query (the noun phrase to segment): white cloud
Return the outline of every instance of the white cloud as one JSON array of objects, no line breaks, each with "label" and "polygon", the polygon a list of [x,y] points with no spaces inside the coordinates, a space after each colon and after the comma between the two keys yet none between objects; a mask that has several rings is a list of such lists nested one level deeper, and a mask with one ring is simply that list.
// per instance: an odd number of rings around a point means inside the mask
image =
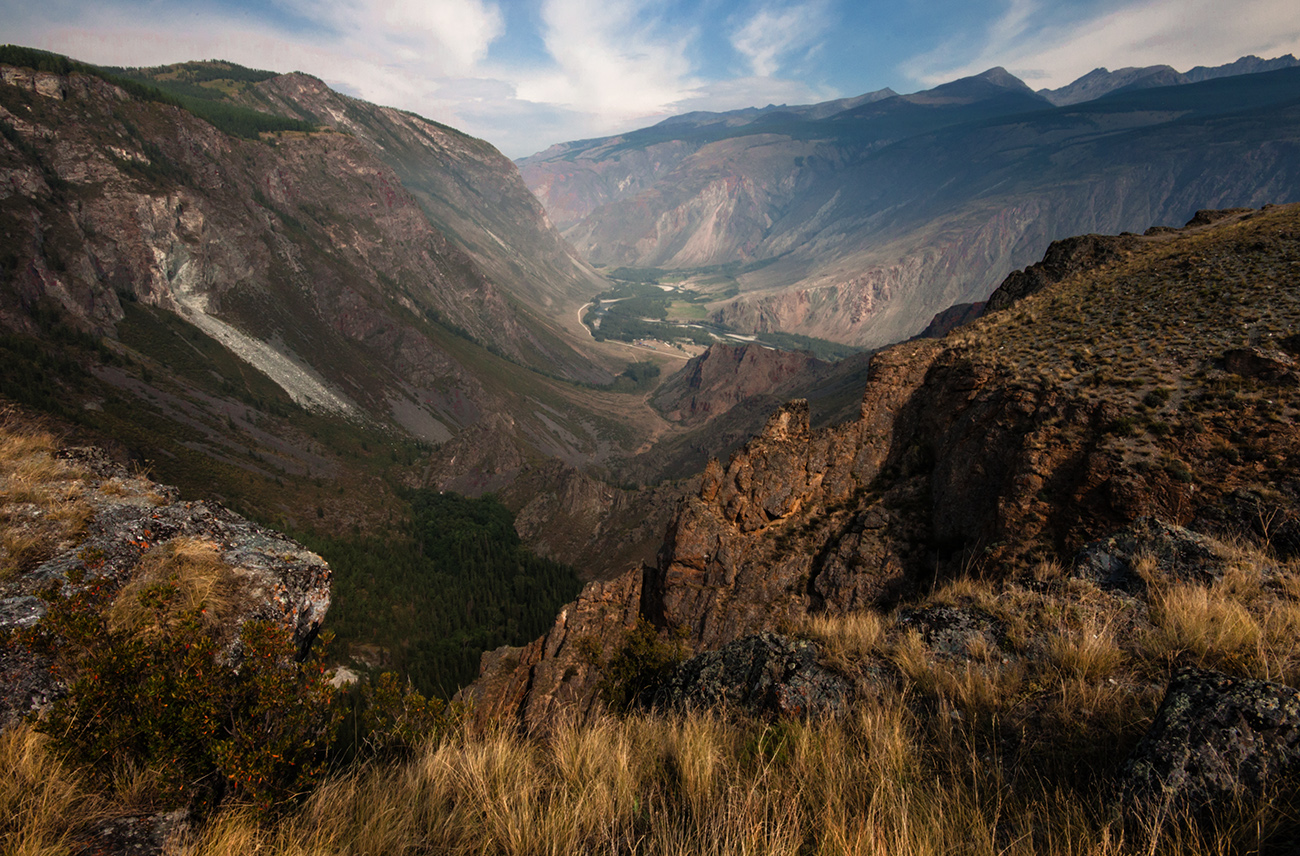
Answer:
[{"label": "white cloud", "polygon": [[823,33],[827,25],[827,17],[824,3],[816,1],[785,7],[764,7],[731,35],[732,46],[748,60],[755,76],[762,78],[773,77],[781,67],[781,61],[793,53],[809,50]]},{"label": "white cloud", "polygon": [[653,0],[545,0],[542,8],[543,38],[555,66],[518,79],[516,94],[521,100],[572,108],[615,123],[628,118],[655,113],[689,96],[698,84],[686,53],[692,34],[665,29],[663,22],[646,22],[644,12],[654,6]]},{"label": "white cloud", "polygon": [[1115,68],[1167,64],[1183,72],[1194,66],[1224,64],[1251,53],[1267,57],[1300,51],[1300,15],[1296,15],[1295,0],[1148,0],[1133,2],[1088,19],[1064,22],[1052,19],[1052,10],[1032,0],[1011,0],[1006,12],[992,25],[980,51],[974,57],[957,55],[958,46],[950,44],[914,58],[903,65],[903,71],[924,84],[932,85],[1001,65],[1040,88],[1064,86],[1098,66]]}]

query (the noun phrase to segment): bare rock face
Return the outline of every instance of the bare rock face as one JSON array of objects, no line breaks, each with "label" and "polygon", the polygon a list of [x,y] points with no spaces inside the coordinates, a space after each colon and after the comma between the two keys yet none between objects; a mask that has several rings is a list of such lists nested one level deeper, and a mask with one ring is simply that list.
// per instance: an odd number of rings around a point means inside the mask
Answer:
[{"label": "bare rock face", "polygon": [[516,514],[515,527],[521,538],[539,555],[570,564],[588,579],[608,579],[653,561],[681,496],[691,490],[692,482],[649,485],[634,489],[619,488],[590,477],[574,467],[554,461],[542,464],[525,466],[511,483],[496,493],[498,498]]},{"label": "bare rock face", "polygon": [[1180,670],[1174,677],[1152,725],[1127,761],[1121,780],[1120,795],[1126,809],[1143,817],[1166,820],[1184,811],[1195,813],[1226,802],[1241,793],[1258,794],[1300,768],[1300,690],[1264,681],[1230,677],[1220,673],[1187,667]]},{"label": "bare rock face", "polygon": [[653,404],[668,418],[688,426],[700,424],[726,411],[746,398],[768,392],[795,376],[826,365],[809,354],[777,350],[754,344],[739,346],[715,344],[667,381],[654,393]]},{"label": "bare rock face", "polygon": [[837,714],[843,710],[850,692],[849,681],[819,664],[817,644],[804,640],[795,640],[768,632],[764,632],[736,640],[715,651],[702,653],[682,663],[671,672],[655,695],[653,706],[669,709],[722,708],[756,715],[814,717]]},{"label": "bare rock face", "polygon": [[[294,541],[256,525],[216,504],[182,501],[175,490],[129,473],[94,449],[72,449],[61,454],[87,508],[88,519],[81,534],[60,544],[49,558],[0,582],[0,631],[36,626],[47,612],[39,593],[51,584],[60,585],[66,595],[88,585],[107,586],[110,591],[119,591],[138,579],[151,559],[181,541],[193,549],[214,554],[226,570],[229,605],[218,634],[234,646],[244,624],[258,619],[285,627],[303,654],[316,635],[330,603],[331,570],[323,560]],[[54,699],[62,690],[52,679],[47,662],[18,646],[0,641],[0,724]],[[20,535],[24,525],[20,507],[5,507],[10,533]]]}]

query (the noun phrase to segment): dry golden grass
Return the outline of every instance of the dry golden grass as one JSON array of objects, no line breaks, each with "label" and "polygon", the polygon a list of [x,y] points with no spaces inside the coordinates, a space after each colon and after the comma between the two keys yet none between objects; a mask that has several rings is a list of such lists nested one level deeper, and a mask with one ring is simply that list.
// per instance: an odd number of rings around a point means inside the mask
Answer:
[{"label": "dry golden grass", "polygon": [[15,725],[0,734],[0,851],[10,856],[53,856],[70,852],[72,835],[77,828],[101,815],[105,806],[94,795],[85,791],[80,776],[47,750],[47,739],[27,725]]},{"label": "dry golden grass", "polygon": [[1148,842],[1113,821],[1098,797],[1064,783],[1015,778],[1003,760],[971,740],[969,732],[949,718],[918,717],[905,697],[893,694],[863,705],[839,721],[810,724],[727,723],[705,717],[602,719],[584,728],[563,730],[543,741],[505,733],[460,737],[429,749],[408,764],[359,770],[332,780],[312,795],[297,814],[272,827],[261,827],[240,812],[224,812],[183,850],[189,856],[232,856],[236,854],[443,854],[461,856],[496,854],[840,854],[933,856],[937,854],[1032,854],[1108,856],[1135,852],[1201,854],[1239,852],[1250,837],[1249,821],[1268,822],[1257,810],[1219,837],[1202,838],[1173,827]]},{"label": "dry golden grass", "polygon": [[1116,672],[1125,663],[1125,657],[1111,628],[1105,620],[1093,615],[1086,618],[1080,626],[1063,629],[1061,633],[1048,638],[1047,652],[1050,663],[1065,676],[1090,681],[1106,677]]},{"label": "dry golden grass", "polygon": [[[179,537],[155,547],[142,558],[138,572],[120,592],[109,609],[109,626],[115,630],[125,630],[144,636],[156,635],[172,626],[182,613],[201,610],[206,624],[211,627],[219,627],[242,605],[244,597],[238,578],[222,559],[215,544],[187,537]],[[170,585],[175,591],[162,612],[142,603],[141,594],[157,585]]]},{"label": "dry golden grass", "polygon": [[1193,664],[1253,674],[1259,669],[1264,634],[1259,623],[1243,605],[1218,587],[1194,584],[1175,584],[1153,594],[1152,607],[1153,628],[1147,636],[1148,653],[1153,659],[1170,661],[1190,658]]},{"label": "dry golden grass", "polygon": [[56,442],[48,433],[21,428],[0,413],[0,527],[0,579],[20,574],[47,559],[82,533],[91,515],[91,509],[84,499],[83,473],[76,467],[53,457]]},{"label": "dry golden grass", "polygon": [[843,671],[848,671],[877,652],[882,644],[886,628],[886,619],[879,612],[868,610],[839,615],[819,613],[807,617],[801,629],[803,633],[819,643],[827,662]]}]

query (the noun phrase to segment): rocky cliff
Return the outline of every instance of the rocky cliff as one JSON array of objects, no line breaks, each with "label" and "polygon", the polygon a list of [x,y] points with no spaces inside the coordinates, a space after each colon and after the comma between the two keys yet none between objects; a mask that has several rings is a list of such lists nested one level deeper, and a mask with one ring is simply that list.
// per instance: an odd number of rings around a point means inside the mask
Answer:
[{"label": "rocky cliff", "polygon": [[[857,420],[814,431],[804,402],[793,402],[771,417],[765,429],[726,464],[710,463],[698,492],[683,499],[655,564],[583,592],[544,639],[525,649],[485,656],[481,682],[471,691],[486,711],[514,716],[537,728],[560,708],[593,704],[592,650],[614,650],[638,619],[683,636],[695,650],[714,649],[746,633],[798,623],[805,616],[883,607],[940,578],[982,569],[1015,576],[1044,561],[1066,562],[1084,543],[1146,514],[1224,534],[1259,536],[1260,520],[1277,536],[1296,523],[1295,405],[1288,385],[1264,368],[1285,366],[1294,316],[1291,281],[1300,255],[1300,208],[1229,214],[1213,224],[1129,239],[1101,268],[1080,264],[1068,276],[938,341],[917,341],[887,349],[874,356]],[[1243,340],[1255,343],[1259,362],[1224,360]]]}]

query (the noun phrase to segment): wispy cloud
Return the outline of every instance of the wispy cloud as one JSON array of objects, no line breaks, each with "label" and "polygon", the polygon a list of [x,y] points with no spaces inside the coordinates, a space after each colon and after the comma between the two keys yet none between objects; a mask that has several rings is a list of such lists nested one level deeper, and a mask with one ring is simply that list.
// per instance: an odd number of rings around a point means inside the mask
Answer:
[{"label": "wispy cloud", "polygon": [[423,71],[440,76],[470,75],[485,56],[492,42],[502,34],[504,27],[503,15],[497,4],[485,0],[311,0],[280,0],[279,5],[303,18],[333,29],[335,45],[346,49],[348,53],[415,65]]},{"label": "wispy cloud", "polygon": [[658,3],[633,0],[545,0],[542,7],[543,39],[555,66],[518,80],[516,94],[521,100],[565,107],[595,114],[615,123],[633,116],[657,113],[691,95],[698,83],[687,55],[691,32],[677,30],[668,22],[649,14]]},{"label": "wispy cloud", "polygon": [[808,52],[824,34],[829,23],[826,2],[814,1],[786,6],[769,5],[761,8],[732,33],[731,42],[736,51],[747,59],[754,75],[761,78],[772,77],[781,69],[783,61],[792,54]]},{"label": "wispy cloud", "polygon": [[903,64],[902,71],[922,84],[932,85],[1001,65],[1038,87],[1052,88],[1064,85],[1095,68],[1167,64],[1181,71],[1195,66],[1228,63],[1247,53],[1274,55],[1300,51],[1300,16],[1296,16],[1294,0],[1236,0],[1230,6],[1222,0],[1141,0],[1082,19],[1062,20],[1059,7],[1028,0],[1010,0],[1003,14],[992,22],[985,37],[964,41],[980,45],[979,51],[962,53],[959,46],[951,43],[917,56]]}]

